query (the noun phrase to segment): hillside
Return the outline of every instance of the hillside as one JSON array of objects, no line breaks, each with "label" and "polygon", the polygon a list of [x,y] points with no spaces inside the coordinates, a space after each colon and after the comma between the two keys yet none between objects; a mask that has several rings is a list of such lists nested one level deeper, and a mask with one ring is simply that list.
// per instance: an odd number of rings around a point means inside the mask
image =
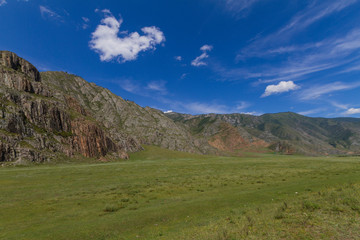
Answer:
[{"label": "hillside", "polygon": [[255,150],[265,146],[271,150],[290,154],[297,153],[311,155],[346,154],[359,153],[360,149],[360,123],[359,119],[347,118],[325,119],[327,118],[314,118],[306,117],[295,113],[287,112],[289,113],[265,114],[261,116],[254,116],[243,114],[209,114],[193,116],[187,114],[169,113],[166,115],[176,122],[184,123],[195,136],[206,138],[211,145],[221,150],[233,151],[246,149]]},{"label": "hillside", "polygon": [[281,152],[287,154],[327,155],[332,154],[358,154],[360,150],[360,120],[352,118],[327,119],[323,118],[311,118],[292,113],[267,114],[260,116],[255,116],[240,114],[210,114],[194,116],[187,114],[171,113],[165,114],[159,110],[148,107],[142,107],[131,101],[126,100],[95,84],[86,81],[78,76],[62,72],[39,72],[32,64],[8,51],[0,51],[0,162],[41,162],[88,158],[100,159],[104,161],[122,158],[128,158],[128,154],[143,150],[142,145],[152,145],[172,150],[201,154],[232,155],[240,155],[256,152]]},{"label": "hillside", "polygon": [[132,102],[115,95],[108,90],[86,81],[80,77],[62,72],[45,72],[41,73],[30,63],[13,53],[6,51],[0,51],[0,162],[13,162],[22,163],[28,161],[34,162],[57,161],[68,158],[78,158],[85,157],[105,160],[109,159],[128,158],[128,153],[142,150],[141,144],[157,145],[164,148],[195,153],[212,152],[204,147],[200,149],[199,146],[206,146],[199,140],[195,141],[182,124],[175,123],[158,110],[147,107],[143,108]]},{"label": "hillside", "polygon": [[118,133],[125,133],[134,138],[140,144],[156,145],[167,149],[197,153],[208,153],[209,149],[204,148],[201,141],[193,139],[192,135],[187,131],[183,124],[175,123],[159,110],[148,107],[143,108],[131,101],[126,100],[112,93],[107,89],[100,87],[93,83],[89,83],[80,77],[62,72],[44,72],[40,74],[43,82],[52,89],[56,89],[57,94],[60,99],[62,95],[69,95],[76,99],[84,109],[92,114],[95,119],[103,123],[113,138],[118,139]]}]

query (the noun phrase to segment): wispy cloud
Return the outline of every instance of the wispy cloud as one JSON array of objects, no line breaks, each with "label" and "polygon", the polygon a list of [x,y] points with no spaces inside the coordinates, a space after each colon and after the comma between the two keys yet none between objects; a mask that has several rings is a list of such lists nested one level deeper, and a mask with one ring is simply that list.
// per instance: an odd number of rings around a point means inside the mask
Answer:
[{"label": "wispy cloud", "polygon": [[241,111],[242,111],[250,107],[251,105],[251,104],[245,101],[241,101],[237,104],[236,109],[236,110]]},{"label": "wispy cloud", "polygon": [[247,15],[253,6],[253,5],[262,0],[221,0],[220,3],[220,4],[224,5],[226,10],[230,12],[236,17],[243,17]]},{"label": "wispy cloud", "polygon": [[7,1],[5,0],[0,0],[0,7],[5,5],[6,3],[7,5]]},{"label": "wispy cloud", "polygon": [[318,109],[313,109],[305,111],[298,112],[298,114],[303,115],[310,115],[322,112],[324,111],[324,108],[316,108]]},{"label": "wispy cloud", "polygon": [[140,86],[132,81],[128,79],[126,79],[119,82],[120,87],[126,91],[131,93],[138,94],[140,91]]},{"label": "wispy cloud", "polygon": [[65,21],[64,20],[62,16],[56,12],[47,7],[43,6],[39,6],[40,11],[41,15],[44,19],[56,21],[61,22]]},{"label": "wispy cloud", "polygon": [[335,83],[331,83],[323,85],[318,85],[310,86],[312,87],[306,89],[299,94],[299,99],[302,100],[313,100],[318,98],[324,95],[329,94],[334,92],[348,90],[360,87],[360,82],[351,83],[333,82]]},{"label": "wispy cloud", "polygon": [[89,25],[90,19],[86,17],[82,17],[83,23],[82,24],[82,28],[85,29],[89,28]]},{"label": "wispy cloud", "polygon": [[[305,34],[308,27],[319,21],[344,10],[358,2],[358,0],[348,0],[340,1],[333,0],[329,1],[311,1],[309,5],[290,19],[284,26],[274,32],[264,36],[259,35],[243,48],[237,56],[237,61],[246,61],[250,58],[261,58],[265,61],[251,67],[237,68],[232,68],[216,65],[212,66],[213,70],[219,74],[222,80],[252,80],[256,79],[260,83],[267,83],[285,81],[295,81],[307,79],[312,74],[324,71],[347,67],[349,71],[355,71],[359,68],[349,68],[350,63],[360,58],[360,29],[354,29],[343,32],[316,42],[311,42],[300,44],[294,44],[294,39],[301,34]],[[276,61],[270,60],[276,57]]]},{"label": "wispy cloud", "polygon": [[160,97],[157,100],[162,103],[168,105],[172,109],[178,112],[183,112],[193,114],[204,114],[213,113],[222,114],[237,113],[241,113],[255,115],[259,115],[260,113],[253,111],[245,111],[252,105],[249,103],[244,101],[240,101],[232,105],[228,105],[220,103],[216,101],[209,102],[189,101],[179,101],[167,98]]},{"label": "wispy cloud", "polygon": [[338,73],[349,73],[353,72],[360,71],[360,65],[358,62],[355,66],[351,66],[347,68],[346,68],[340,72]]},{"label": "wispy cloud", "polygon": [[176,56],[173,58],[177,61],[182,61],[184,59],[180,56]]},{"label": "wispy cloud", "polygon": [[167,94],[166,83],[165,81],[153,81],[147,84],[147,89],[158,92],[163,95]]},{"label": "wispy cloud", "polygon": [[200,114],[213,113],[228,113],[229,110],[227,106],[226,105],[214,104],[202,103],[196,102],[191,103],[183,104],[183,107],[188,111],[192,113]]},{"label": "wispy cloud", "polygon": [[331,105],[338,109],[340,109],[344,110],[348,109],[349,105],[336,102],[337,101],[329,101]]},{"label": "wispy cloud", "polygon": [[96,30],[92,33],[92,37],[90,43],[90,48],[99,53],[101,61],[109,61],[117,58],[121,62],[136,60],[140,52],[155,49],[155,46],[165,41],[165,37],[162,31],[158,28],[154,26],[148,27],[144,27],[140,30],[145,34],[141,35],[137,32],[130,33],[124,32],[121,33],[122,37],[119,37],[119,31],[123,20],[121,19],[117,20],[108,9],[102,11],[106,16],[101,20],[101,24],[97,26]]},{"label": "wispy cloud", "polygon": [[206,66],[207,64],[204,60],[208,58],[209,58],[208,52],[210,52],[213,48],[213,46],[209,45],[205,45],[200,48],[200,49],[203,53],[199,56],[194,59],[191,63],[191,65],[197,67],[202,66]]},{"label": "wispy cloud", "polygon": [[166,86],[166,81],[152,81],[145,84],[140,84],[142,83],[133,80],[127,79],[123,79],[125,80],[117,81],[117,82],[120,87],[126,91],[134,94],[147,97],[151,97],[155,98],[159,95],[167,95],[168,93]]},{"label": "wispy cloud", "polygon": [[[355,71],[358,69],[360,70],[359,65],[348,67],[351,63],[360,59],[360,29],[354,29],[342,36],[329,38],[319,42],[313,43],[309,43],[302,45],[292,45],[288,47],[280,47],[274,50],[266,50],[260,51],[256,54],[265,58],[271,57],[274,52],[280,53],[291,52],[291,55],[286,56],[283,61],[277,61],[277,63],[271,64],[257,65],[251,68],[229,68],[214,64],[212,66],[213,70],[219,74],[225,80],[230,80],[255,79],[261,83],[267,83],[283,81],[294,81],[306,79],[310,75],[318,72],[340,68],[340,70],[335,70],[341,73]],[[342,72],[341,68],[346,68]]]},{"label": "wispy cloud", "polygon": [[185,79],[188,75],[188,73],[183,73],[180,78],[181,80]]},{"label": "wispy cloud", "polygon": [[[264,37],[260,37],[255,39],[251,44],[242,50],[238,57],[239,59],[249,57],[257,56],[263,52],[269,52],[269,48],[272,48],[281,50],[278,46],[286,43],[292,38],[301,32],[314,23],[324,18],[342,10],[357,2],[357,0],[344,0],[340,1],[335,0],[331,1],[314,1],[304,10],[300,12],[296,15],[284,26],[277,31]],[[288,50],[293,51],[293,48],[291,46],[281,49],[283,50]],[[276,54],[276,51],[272,52]],[[282,54],[282,51],[278,52]]]}]

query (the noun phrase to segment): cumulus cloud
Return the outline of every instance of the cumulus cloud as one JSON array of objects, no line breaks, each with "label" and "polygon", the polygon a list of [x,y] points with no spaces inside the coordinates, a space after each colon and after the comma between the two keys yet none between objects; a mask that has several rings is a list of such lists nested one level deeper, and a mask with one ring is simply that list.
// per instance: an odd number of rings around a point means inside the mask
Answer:
[{"label": "cumulus cloud", "polygon": [[7,2],[6,0],[5,0],[0,0],[0,6],[2,6],[8,3]]},{"label": "cumulus cloud", "polygon": [[356,114],[360,114],[360,108],[352,108],[348,109],[345,113],[345,114],[350,115]]},{"label": "cumulus cloud", "polygon": [[109,10],[103,10],[105,17],[101,20],[101,24],[97,26],[96,30],[92,33],[92,37],[90,43],[90,48],[99,53],[101,61],[109,61],[117,58],[121,62],[131,61],[137,59],[139,52],[155,49],[155,46],[165,41],[165,37],[162,31],[158,28],[154,26],[141,28],[143,35],[141,35],[137,32],[129,33],[125,32],[121,32],[121,36],[119,36],[119,31],[123,20],[121,19],[117,20],[111,13]]},{"label": "cumulus cloud", "polygon": [[200,49],[203,53],[192,61],[191,64],[193,66],[199,67],[200,66],[206,66],[207,64],[207,63],[203,61],[209,57],[208,52],[212,50],[213,48],[213,46],[209,45],[205,45],[200,48]]},{"label": "cumulus cloud", "polygon": [[262,97],[266,97],[274,94],[278,94],[280,93],[287,92],[301,88],[292,81],[281,81],[279,84],[275,85],[268,85],[265,90],[264,95],[263,93]]}]

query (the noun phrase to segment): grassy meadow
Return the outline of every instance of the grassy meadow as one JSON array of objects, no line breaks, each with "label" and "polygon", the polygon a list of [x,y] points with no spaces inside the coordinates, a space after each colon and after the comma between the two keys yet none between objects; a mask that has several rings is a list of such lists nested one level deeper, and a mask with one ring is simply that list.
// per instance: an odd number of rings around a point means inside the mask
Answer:
[{"label": "grassy meadow", "polygon": [[288,156],[268,154],[248,155],[244,157],[232,157],[202,156],[163,150],[156,147],[146,147],[146,150],[132,155],[131,160],[105,163],[97,163],[91,162],[35,165],[16,167],[0,167],[0,239],[65,239],[192,239],[196,240],[229,239],[360,239],[360,157],[318,157]]}]

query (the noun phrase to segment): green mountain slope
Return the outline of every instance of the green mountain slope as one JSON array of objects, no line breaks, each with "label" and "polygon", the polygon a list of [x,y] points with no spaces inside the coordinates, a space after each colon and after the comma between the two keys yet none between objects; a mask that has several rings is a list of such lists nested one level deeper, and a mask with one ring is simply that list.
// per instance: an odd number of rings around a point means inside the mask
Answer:
[{"label": "green mountain slope", "polygon": [[[306,117],[295,113],[287,112],[288,113],[269,114],[265,114],[261,116],[254,116],[242,114],[210,114],[194,116],[176,113],[168,113],[167,116],[175,121],[185,124],[194,135],[203,137],[211,141],[223,132],[224,124],[227,124],[233,127],[232,132],[234,132],[244,139],[244,143],[229,149],[234,151],[243,149],[248,145],[267,147],[272,150],[288,153],[297,153],[314,155],[356,153],[360,152],[360,122],[358,119],[344,118],[331,119]],[[226,135],[222,134],[222,142],[226,143],[228,137],[233,138],[230,133]]]}]

